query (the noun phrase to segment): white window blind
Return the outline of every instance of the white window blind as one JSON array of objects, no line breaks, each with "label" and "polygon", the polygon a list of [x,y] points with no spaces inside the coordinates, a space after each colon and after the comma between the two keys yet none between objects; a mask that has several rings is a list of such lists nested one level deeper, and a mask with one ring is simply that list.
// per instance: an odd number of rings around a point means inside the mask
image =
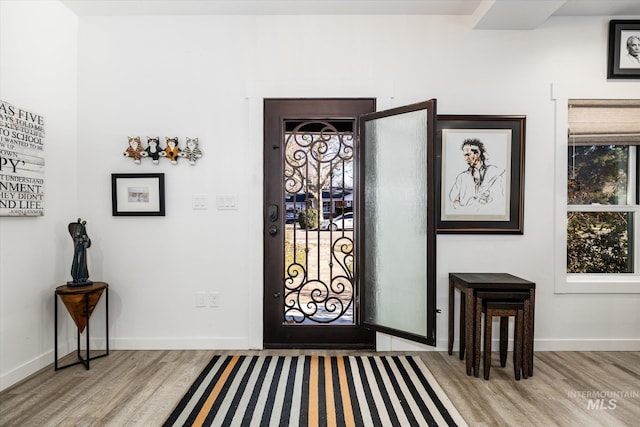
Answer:
[{"label": "white window blind", "polygon": [[569,126],[569,143],[573,145],[636,145],[640,144],[640,100],[569,100],[568,122]]}]

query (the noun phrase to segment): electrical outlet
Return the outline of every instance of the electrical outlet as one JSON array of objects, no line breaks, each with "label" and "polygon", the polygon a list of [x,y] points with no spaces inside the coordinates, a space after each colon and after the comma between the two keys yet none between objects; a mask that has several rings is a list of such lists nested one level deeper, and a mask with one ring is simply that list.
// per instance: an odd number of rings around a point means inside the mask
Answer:
[{"label": "electrical outlet", "polygon": [[212,307],[219,307],[219,292],[210,292],[209,295],[209,306]]},{"label": "electrical outlet", "polygon": [[206,305],[206,293],[204,292],[196,292],[195,295],[196,303],[196,307],[205,307]]}]

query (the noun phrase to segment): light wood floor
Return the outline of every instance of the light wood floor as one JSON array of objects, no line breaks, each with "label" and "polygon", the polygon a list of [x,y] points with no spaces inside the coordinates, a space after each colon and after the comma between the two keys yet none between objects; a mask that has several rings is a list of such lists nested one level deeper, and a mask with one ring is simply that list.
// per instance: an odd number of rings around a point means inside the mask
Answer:
[{"label": "light wood floor", "polygon": [[[490,380],[466,376],[464,364],[457,356],[439,352],[424,352],[420,356],[470,426],[640,426],[640,352],[536,352],[534,377],[515,382],[510,361],[502,369],[494,356]],[[44,369],[14,386],[0,393],[0,426],[160,426],[213,354],[345,354],[325,351],[286,351],[234,352],[189,350],[185,351],[112,351],[108,357],[93,360],[89,372],[80,365],[54,372],[53,367]],[[589,396],[596,400],[601,394],[605,397],[600,410],[588,406]]]}]

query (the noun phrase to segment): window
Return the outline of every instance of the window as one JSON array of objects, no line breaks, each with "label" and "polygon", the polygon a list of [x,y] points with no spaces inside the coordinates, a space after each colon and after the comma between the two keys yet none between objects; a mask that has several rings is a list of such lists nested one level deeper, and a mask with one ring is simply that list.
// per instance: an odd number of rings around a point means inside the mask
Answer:
[{"label": "window", "polygon": [[640,267],[638,259],[640,203],[638,191],[640,128],[640,100],[569,100],[569,127],[567,185],[567,230],[566,271],[569,276],[599,278],[625,275],[637,278]]}]

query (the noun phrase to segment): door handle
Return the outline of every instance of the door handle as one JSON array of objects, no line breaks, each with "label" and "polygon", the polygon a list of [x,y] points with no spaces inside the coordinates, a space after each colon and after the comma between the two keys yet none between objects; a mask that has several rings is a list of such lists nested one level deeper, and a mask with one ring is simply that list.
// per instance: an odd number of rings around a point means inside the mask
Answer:
[{"label": "door handle", "polygon": [[269,233],[271,236],[275,236],[277,234],[278,230],[277,226],[273,225],[272,224],[269,228]]},{"label": "door handle", "polygon": [[268,217],[270,222],[276,222],[278,219],[278,205],[273,204],[268,206]]}]

